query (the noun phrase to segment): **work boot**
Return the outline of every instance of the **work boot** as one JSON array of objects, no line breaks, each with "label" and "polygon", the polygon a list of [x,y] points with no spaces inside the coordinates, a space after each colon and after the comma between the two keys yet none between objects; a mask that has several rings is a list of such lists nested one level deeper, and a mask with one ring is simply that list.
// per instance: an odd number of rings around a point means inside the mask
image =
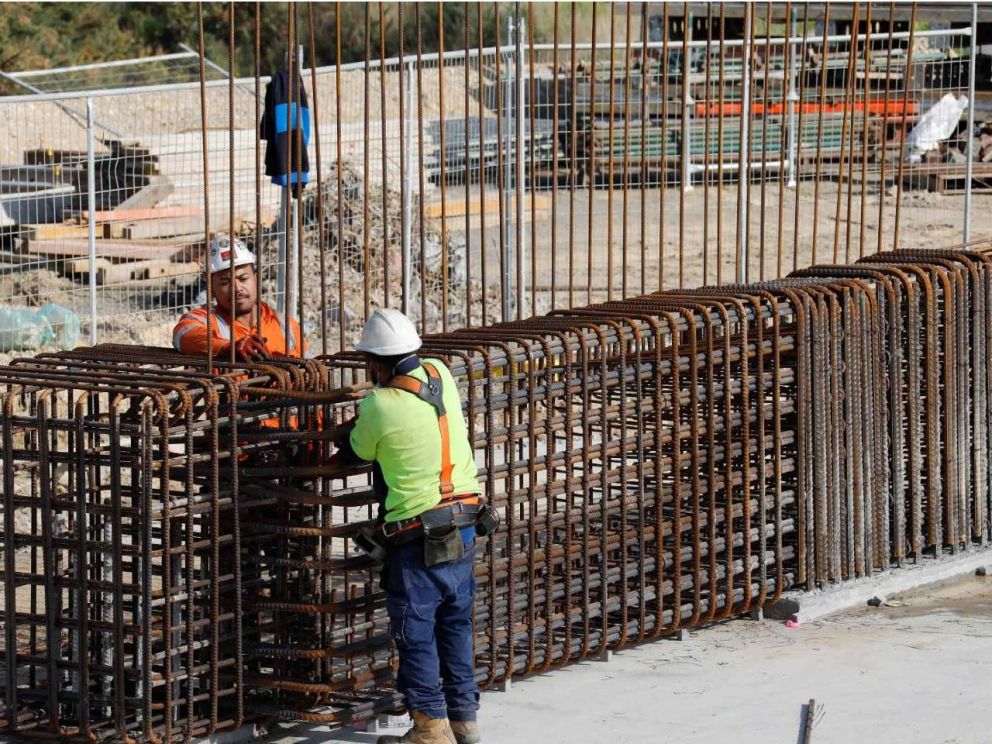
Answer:
[{"label": "work boot", "polygon": [[475,721],[451,721],[450,725],[455,738],[456,744],[479,744],[481,740],[478,723]]},{"label": "work boot", "polygon": [[377,744],[457,744],[455,736],[447,718],[439,719],[432,719],[417,711],[412,711],[414,726],[401,737],[389,735],[378,737]]}]

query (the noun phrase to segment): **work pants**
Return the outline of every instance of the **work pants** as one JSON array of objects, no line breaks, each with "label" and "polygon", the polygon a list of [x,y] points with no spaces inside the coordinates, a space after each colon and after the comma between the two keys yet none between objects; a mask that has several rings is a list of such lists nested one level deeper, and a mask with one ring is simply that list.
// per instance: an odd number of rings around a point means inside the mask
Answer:
[{"label": "work pants", "polygon": [[423,538],[390,549],[384,579],[391,632],[399,654],[398,688],[406,697],[407,708],[433,718],[448,718],[455,721],[475,721],[479,705],[479,692],[474,673],[472,610],[475,595],[474,562],[474,526],[461,529],[465,552],[463,558],[429,567],[424,564]]}]

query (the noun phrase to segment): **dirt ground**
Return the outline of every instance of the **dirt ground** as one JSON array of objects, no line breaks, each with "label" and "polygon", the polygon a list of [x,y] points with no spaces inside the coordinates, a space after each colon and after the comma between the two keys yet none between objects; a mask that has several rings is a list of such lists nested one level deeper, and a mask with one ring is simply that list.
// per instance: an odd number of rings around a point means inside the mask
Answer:
[{"label": "dirt ground", "polygon": [[[486,744],[617,743],[678,742],[688,744],[732,741],[743,744],[798,741],[803,706],[815,698],[817,712],[811,741],[817,744],[845,744],[870,741],[874,744],[986,744],[992,740],[988,724],[989,675],[992,670],[992,578],[971,577],[890,598],[891,606],[860,608],[791,629],[778,621],[738,619],[693,632],[687,641],[657,641],[614,654],[610,662],[586,662],[549,674],[514,682],[509,693],[484,693],[480,719]],[[266,741],[281,744],[375,742],[376,734],[348,730],[332,733],[318,727],[272,729]]]},{"label": "dirt ground", "polygon": [[[575,305],[606,299],[610,284],[614,299],[624,295],[624,273],[627,296],[679,287],[680,281],[687,287],[716,283],[718,262],[722,283],[733,283],[738,234],[736,184],[722,186],[722,203],[718,188],[699,185],[683,196],[677,188],[644,190],[644,260],[641,255],[641,190],[630,187],[626,197],[626,232],[624,226],[624,196],[622,188],[593,190],[591,204],[588,189],[577,191],[573,199],[562,189],[553,204],[550,191],[537,192],[537,209],[531,212],[530,193],[526,194],[522,264],[525,292],[524,315],[544,313],[551,308],[551,290],[554,286],[556,306],[567,306],[571,284]],[[169,345],[175,318],[196,299],[198,287],[148,283],[99,288],[100,341]],[[836,220],[838,185],[828,181],[820,184],[817,217],[817,263],[832,263],[836,235],[839,261],[858,259],[863,241],[865,254],[877,251],[879,235],[879,194],[870,191],[866,194],[862,234],[860,193],[854,188],[850,223],[847,219],[847,191],[840,192],[840,222]],[[956,245],[963,240],[964,196],[911,190],[901,197],[899,246],[906,248],[936,248]],[[778,185],[768,182],[762,212],[760,184],[752,184],[749,237],[749,281],[776,277],[779,267],[779,214]],[[815,184],[801,182],[797,202],[795,190],[787,189],[782,203],[781,266],[783,274],[811,263]],[[498,318],[500,263],[498,213],[485,214],[485,244],[482,240],[482,217],[477,213],[470,216],[468,272],[478,299],[484,257],[491,318]],[[0,276],[0,291],[5,296],[21,287],[27,304],[49,300],[65,304],[88,318],[88,288],[52,274],[39,280],[31,273]],[[972,202],[972,237],[992,239],[992,193],[977,193]],[[361,283],[351,276],[344,292],[349,337],[359,332],[364,306]],[[886,251],[894,245],[896,196],[884,197],[881,245]],[[461,326],[464,316],[464,289],[452,291],[450,325]],[[303,296],[308,307],[319,300],[319,276],[308,271]],[[448,218],[448,236],[465,236],[465,217]],[[330,265],[326,283],[329,296],[337,298],[336,265]],[[336,306],[328,309],[331,346],[337,342]],[[391,244],[389,261],[398,267],[402,248]],[[537,303],[530,304],[532,269],[537,277]],[[316,309],[304,331],[319,333]],[[449,200],[464,198],[464,190],[447,192]],[[432,232],[440,231],[439,219],[431,222]],[[413,235],[413,250],[419,250],[419,236]],[[551,260],[553,236],[557,260]],[[482,319],[476,306],[473,322]],[[628,250],[624,272],[624,244]]]}]

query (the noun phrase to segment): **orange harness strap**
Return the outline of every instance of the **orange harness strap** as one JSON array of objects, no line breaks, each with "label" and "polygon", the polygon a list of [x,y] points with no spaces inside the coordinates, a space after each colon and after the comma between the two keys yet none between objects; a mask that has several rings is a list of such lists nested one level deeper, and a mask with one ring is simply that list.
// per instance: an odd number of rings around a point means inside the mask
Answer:
[{"label": "orange harness strap", "polygon": [[442,498],[450,497],[454,492],[452,480],[453,466],[451,459],[451,446],[449,426],[446,410],[443,401],[442,379],[436,368],[431,363],[422,363],[428,377],[427,383],[409,375],[397,375],[392,378],[389,385],[406,391],[431,404],[436,410],[441,441],[441,466],[439,492]]}]

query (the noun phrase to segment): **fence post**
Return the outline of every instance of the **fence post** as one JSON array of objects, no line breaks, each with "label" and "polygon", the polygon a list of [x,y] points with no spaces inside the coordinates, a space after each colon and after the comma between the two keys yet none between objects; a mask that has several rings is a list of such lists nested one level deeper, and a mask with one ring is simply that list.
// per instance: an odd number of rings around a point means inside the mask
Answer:
[{"label": "fence post", "polygon": [[[516,19],[517,26],[515,40],[516,70],[516,107],[515,116],[516,162],[515,187],[516,209],[516,255],[517,263],[520,268],[516,290],[516,311],[518,319],[525,316],[524,307],[526,295],[526,250],[524,224],[524,164],[526,159],[524,141],[524,121],[525,103],[524,72],[523,68],[524,58],[523,44],[526,33],[526,21],[518,12]],[[533,135],[533,122],[531,122],[531,138]]]},{"label": "fence post", "polygon": [[969,65],[968,100],[967,151],[965,196],[964,207],[964,243],[970,242],[971,237],[971,221],[972,187],[974,156],[974,131],[976,70],[977,36],[977,22],[978,6],[977,2],[972,2],[972,11]]},{"label": "fence post", "polygon": [[788,105],[788,179],[787,186],[794,189],[797,185],[797,180],[798,134],[796,130],[797,118],[797,105],[800,101],[795,80],[795,63],[796,43],[791,39],[798,35],[797,24],[797,12],[793,10],[787,26],[787,34],[790,38],[789,44],[792,50],[789,56],[788,84],[789,88],[786,98]]},{"label": "fence post", "polygon": [[[401,216],[402,228],[402,309],[405,314],[410,315],[411,279],[411,238],[412,226],[411,211],[412,205],[413,133],[414,120],[413,111],[413,74],[412,61],[405,64],[407,77],[405,91],[406,118],[404,135],[405,146],[401,194],[403,207]],[[400,64],[399,71],[402,76],[404,65]]]},{"label": "fence post", "polygon": [[[683,20],[682,85],[684,89],[685,106],[682,112],[682,141],[683,145],[682,164],[682,187],[684,194],[693,190],[691,160],[691,123],[694,101],[691,91],[689,79],[692,53],[691,47],[692,37],[693,16],[690,12]],[[710,147],[704,136],[704,149]]]},{"label": "fence post", "polygon": [[[513,219],[512,166],[510,159],[510,148],[505,146],[506,138],[509,133],[512,99],[510,95],[510,76],[508,71],[504,72],[505,79],[498,80],[498,84],[504,92],[503,101],[503,111],[497,113],[505,119],[504,134],[504,141],[497,144],[504,153],[504,204],[506,205],[505,214],[501,215],[501,230],[505,231],[503,263],[503,279],[502,318],[504,322],[512,320],[512,313],[515,275],[513,269],[515,263]],[[514,24],[512,16],[506,19],[508,46],[513,44]],[[498,47],[495,53],[503,54]]]},{"label": "fence post", "polygon": [[87,97],[86,102],[87,140],[87,199],[88,221],[89,285],[89,299],[90,321],[89,339],[91,345],[97,345],[97,307],[96,284],[96,235],[95,231],[96,219],[95,214],[96,206],[95,179],[95,143],[93,101],[92,97]]}]

